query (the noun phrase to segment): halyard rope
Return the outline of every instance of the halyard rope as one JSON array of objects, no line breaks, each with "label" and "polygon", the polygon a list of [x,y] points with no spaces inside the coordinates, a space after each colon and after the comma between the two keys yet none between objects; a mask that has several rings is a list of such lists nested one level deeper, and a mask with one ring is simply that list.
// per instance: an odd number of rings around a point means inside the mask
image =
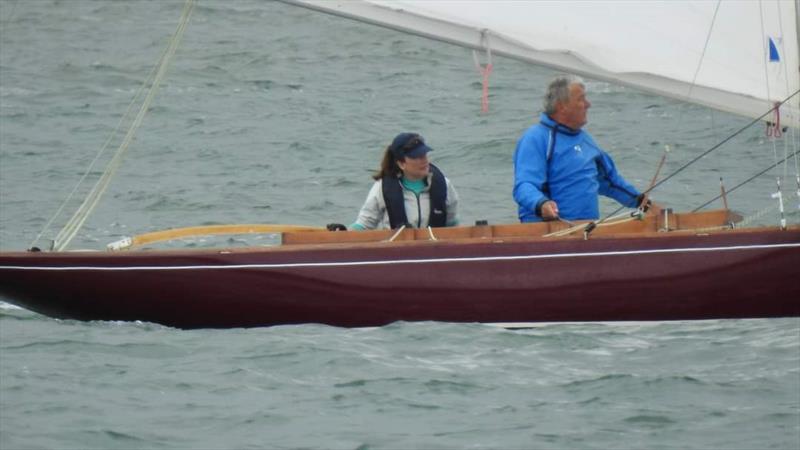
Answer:
[{"label": "halyard rope", "polygon": [[143,91],[145,86],[150,85],[146,95],[122,142],[106,167],[104,172],[71,218],[56,236],[53,242],[53,251],[63,251],[77,234],[88,217],[94,210],[116,171],[119,167],[126,152],[145,116],[157,92],[159,85],[165,76],[170,63],[176,51],[187,25],[196,0],[186,0],[176,31],[171,38],[167,47],[161,56],[158,63],[150,73],[135,96],[117,127],[102,148],[76,186],[33,242],[31,246],[35,245],[40,238],[49,228],[84,181],[111,141],[117,134],[121,126],[129,117],[134,105]]}]

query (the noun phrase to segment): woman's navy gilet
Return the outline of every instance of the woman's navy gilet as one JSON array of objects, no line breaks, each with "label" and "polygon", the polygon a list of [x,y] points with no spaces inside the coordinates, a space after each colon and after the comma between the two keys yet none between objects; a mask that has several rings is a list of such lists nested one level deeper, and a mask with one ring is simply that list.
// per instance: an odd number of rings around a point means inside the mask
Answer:
[{"label": "woman's navy gilet", "polygon": [[[400,178],[388,176],[382,179],[382,191],[390,223],[390,228],[395,229],[404,225],[408,225],[408,221],[405,209],[405,203]],[[434,165],[430,164],[432,176],[429,192],[430,200],[429,227],[446,227],[447,211],[446,207],[447,193],[446,181],[442,172]]]}]

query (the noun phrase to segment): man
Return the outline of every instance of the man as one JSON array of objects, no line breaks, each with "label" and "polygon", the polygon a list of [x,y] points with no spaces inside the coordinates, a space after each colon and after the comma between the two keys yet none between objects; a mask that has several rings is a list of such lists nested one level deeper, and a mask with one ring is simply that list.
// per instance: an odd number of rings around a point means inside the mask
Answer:
[{"label": "man", "polygon": [[591,105],[586,96],[584,84],[580,78],[573,76],[558,76],[548,86],[544,101],[544,111],[541,115],[539,123],[529,128],[518,141],[514,157],[515,177],[513,196],[519,206],[518,213],[521,222],[534,222],[559,219],[576,220],[593,220],[599,218],[599,193],[612,198],[625,206],[638,207],[646,198],[617,172],[613,160],[594,141],[590,134],[581,128],[587,123],[587,112]]}]

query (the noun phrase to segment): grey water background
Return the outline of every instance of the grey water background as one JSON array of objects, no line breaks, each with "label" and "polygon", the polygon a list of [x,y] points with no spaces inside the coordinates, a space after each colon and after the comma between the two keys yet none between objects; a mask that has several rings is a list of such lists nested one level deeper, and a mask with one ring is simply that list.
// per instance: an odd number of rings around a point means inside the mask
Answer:
[{"label": "grey water background", "polygon": [[[797,319],[608,324],[550,324],[514,331],[475,324],[399,323],[372,329],[344,329],[315,325],[252,329],[183,331],[151,324],[59,321],[0,302],[0,448],[328,448],[345,449],[558,448],[795,449],[800,447],[800,323]],[[516,139],[538,114],[543,89],[553,71],[497,57],[490,85],[490,114],[480,114],[480,77],[467,50],[270,1],[199,1],[167,77],[108,192],[72,247],[97,249],[123,236],[172,227],[230,223],[322,224],[352,221],[365,196],[384,146],[400,131],[420,131],[434,149],[433,159],[455,183],[461,196],[461,221],[515,222],[511,159]],[[163,1],[0,0],[0,250],[23,250],[31,244],[106,142],[175,30],[183,2]],[[625,176],[640,188],[648,186],[667,143],[671,148],[662,177],[745,125],[750,120],[588,79],[590,132],[612,154]],[[679,211],[690,210],[718,194],[721,175],[730,187],[768,166],[784,151],[783,140],[774,147],[760,127],[750,129],[654,191],[656,200]],[[749,216],[770,205],[780,168],[736,191],[728,198],[732,208]],[[256,238],[237,237],[223,245],[261,244]],[[778,215],[771,210],[755,223],[776,224]],[[787,196],[790,221],[797,222],[796,201]],[[212,245],[220,242],[191,241],[179,246]],[[605,214],[616,207],[605,201]]]}]

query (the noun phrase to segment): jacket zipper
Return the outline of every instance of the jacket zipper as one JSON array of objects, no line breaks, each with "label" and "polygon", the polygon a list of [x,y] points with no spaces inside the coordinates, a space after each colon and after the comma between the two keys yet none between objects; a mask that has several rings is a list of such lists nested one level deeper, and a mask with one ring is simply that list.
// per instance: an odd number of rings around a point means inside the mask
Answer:
[{"label": "jacket zipper", "polygon": [[417,199],[418,219],[418,223],[416,228],[421,228],[421,214],[420,195],[416,193],[415,192],[416,201]]}]

